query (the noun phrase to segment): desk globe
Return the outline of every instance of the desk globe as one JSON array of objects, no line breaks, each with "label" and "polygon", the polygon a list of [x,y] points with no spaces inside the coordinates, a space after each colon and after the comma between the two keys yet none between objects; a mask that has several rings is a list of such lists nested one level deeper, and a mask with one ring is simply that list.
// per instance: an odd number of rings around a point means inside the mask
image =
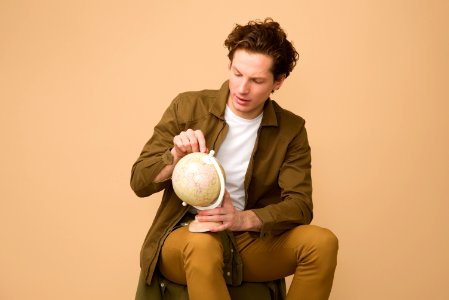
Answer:
[{"label": "desk globe", "polygon": [[[225,189],[225,174],[222,166],[214,156],[215,153],[212,149],[209,154],[197,152],[191,153],[180,159],[173,170],[172,179],[173,188],[177,196],[183,201],[183,206],[188,204],[199,210],[203,210],[215,208],[221,205]],[[189,226],[189,230],[195,232],[201,232],[208,231],[211,226],[219,225],[219,223],[213,222],[202,222],[192,221]]]}]

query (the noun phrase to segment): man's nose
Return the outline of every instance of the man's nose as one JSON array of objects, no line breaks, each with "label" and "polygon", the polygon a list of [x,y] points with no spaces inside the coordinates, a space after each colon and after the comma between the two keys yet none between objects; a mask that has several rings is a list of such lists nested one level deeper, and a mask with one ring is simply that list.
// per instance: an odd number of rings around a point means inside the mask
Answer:
[{"label": "man's nose", "polygon": [[249,84],[248,80],[243,79],[240,83],[239,88],[239,93],[242,94],[247,94],[249,91]]}]

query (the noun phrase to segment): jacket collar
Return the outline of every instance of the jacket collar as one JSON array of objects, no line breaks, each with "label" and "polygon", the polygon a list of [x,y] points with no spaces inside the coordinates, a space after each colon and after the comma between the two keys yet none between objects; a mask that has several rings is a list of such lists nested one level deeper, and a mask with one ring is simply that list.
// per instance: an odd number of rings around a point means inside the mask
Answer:
[{"label": "jacket collar", "polygon": [[[224,121],[224,113],[227,102],[229,95],[229,82],[227,79],[222,85],[218,93],[217,101],[214,102],[210,108],[209,112],[218,118]],[[273,102],[270,98],[265,102],[264,107],[263,118],[260,126],[278,126],[277,116],[274,107]]]}]

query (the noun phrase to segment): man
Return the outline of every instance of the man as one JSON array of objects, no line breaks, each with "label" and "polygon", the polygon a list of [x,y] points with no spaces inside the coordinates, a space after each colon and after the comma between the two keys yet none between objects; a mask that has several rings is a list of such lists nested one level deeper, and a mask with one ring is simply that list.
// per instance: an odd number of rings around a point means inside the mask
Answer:
[{"label": "man", "polygon": [[[166,111],[132,169],[131,185],[137,196],[144,197],[164,189],[162,201],[141,251],[142,280],[148,288],[155,285],[155,277],[160,275],[175,283],[187,285],[190,299],[230,299],[226,284],[238,284],[242,281],[257,282],[271,281],[294,274],[286,299],[329,299],[337,258],[338,240],[330,230],[309,224],[312,219],[311,155],[303,118],[283,109],[270,98],[270,94],[279,89],[296,64],[298,54],[279,24],[270,19],[264,21],[252,21],[243,26],[237,24],[224,43],[229,50],[230,68],[229,80],[218,90],[208,90],[182,93],[176,97]],[[226,191],[222,207],[197,212],[191,207],[183,207],[180,200],[173,191],[170,178],[175,165],[183,156],[193,152],[208,152],[209,148],[215,150],[226,174]],[[219,222],[207,233],[191,233],[183,223],[194,218],[201,222]],[[228,255],[229,245],[237,260],[242,262],[242,268],[229,269]]]}]

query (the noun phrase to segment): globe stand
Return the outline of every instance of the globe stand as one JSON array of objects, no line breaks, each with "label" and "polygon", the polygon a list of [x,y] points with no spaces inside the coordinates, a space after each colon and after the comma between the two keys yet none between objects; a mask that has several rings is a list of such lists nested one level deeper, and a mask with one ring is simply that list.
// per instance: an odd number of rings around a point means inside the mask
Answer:
[{"label": "globe stand", "polygon": [[209,232],[212,227],[214,227],[222,225],[222,223],[220,222],[202,222],[195,220],[194,220],[189,223],[188,228],[190,232],[196,233]]},{"label": "globe stand", "polygon": [[[215,157],[214,158],[215,151],[211,150],[208,155],[203,158],[203,161],[208,164],[212,164],[216,170],[219,178],[220,184],[220,192],[216,200],[207,206],[192,206],[199,210],[206,210],[216,208],[222,205],[225,188],[225,181],[223,173]],[[218,226],[222,224],[221,222],[202,222],[194,220],[189,223],[189,231],[194,232],[206,232],[210,231],[210,228],[213,227]],[[187,206],[187,203],[183,201],[182,204],[183,206]]]}]

